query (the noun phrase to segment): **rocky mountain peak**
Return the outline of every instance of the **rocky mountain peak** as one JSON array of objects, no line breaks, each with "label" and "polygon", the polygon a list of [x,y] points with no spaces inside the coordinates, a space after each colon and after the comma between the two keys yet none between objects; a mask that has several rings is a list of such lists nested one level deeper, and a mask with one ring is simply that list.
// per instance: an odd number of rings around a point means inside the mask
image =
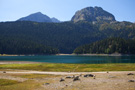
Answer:
[{"label": "rocky mountain peak", "polygon": [[82,21],[87,21],[91,22],[100,21],[106,21],[107,22],[116,21],[114,16],[110,13],[104,10],[100,7],[99,7],[95,6],[97,7],[88,7],[81,10],[77,11],[73,17],[72,17],[71,21],[75,22]]}]

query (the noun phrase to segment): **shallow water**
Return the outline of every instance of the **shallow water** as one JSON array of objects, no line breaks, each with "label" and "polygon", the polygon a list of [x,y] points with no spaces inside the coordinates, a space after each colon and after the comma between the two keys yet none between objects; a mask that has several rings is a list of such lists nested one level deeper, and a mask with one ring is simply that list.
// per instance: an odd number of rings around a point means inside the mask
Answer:
[{"label": "shallow water", "polygon": [[57,55],[47,55],[45,56],[0,56],[0,61],[28,61],[41,62],[56,63],[74,63],[85,64],[83,63],[90,64],[94,64],[109,63],[135,63],[135,56],[91,56],[75,55],[61,55],[63,56]]}]

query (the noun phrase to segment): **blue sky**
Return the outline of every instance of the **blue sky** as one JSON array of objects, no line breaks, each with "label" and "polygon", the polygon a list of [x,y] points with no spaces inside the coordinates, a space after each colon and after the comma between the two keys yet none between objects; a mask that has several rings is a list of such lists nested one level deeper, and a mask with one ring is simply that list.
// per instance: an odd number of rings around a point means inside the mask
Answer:
[{"label": "blue sky", "polygon": [[135,0],[0,0],[0,22],[3,21],[14,21],[20,18],[36,12],[42,12],[42,13],[47,15],[50,17],[55,17],[60,20],[63,21],[65,21],[70,20],[77,10],[83,9],[83,8],[91,6],[93,7],[96,6],[102,7],[105,10],[111,13],[115,16],[116,20],[121,21],[126,21],[135,22]]}]

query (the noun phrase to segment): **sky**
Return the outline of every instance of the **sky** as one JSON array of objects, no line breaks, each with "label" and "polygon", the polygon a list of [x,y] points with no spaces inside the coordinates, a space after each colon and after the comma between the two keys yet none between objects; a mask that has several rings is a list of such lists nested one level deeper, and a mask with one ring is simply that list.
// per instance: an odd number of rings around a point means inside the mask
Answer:
[{"label": "sky", "polygon": [[67,21],[71,20],[71,19],[75,13],[75,12],[84,8],[92,6],[93,7],[97,6],[101,7],[105,10],[113,14],[115,17],[117,21],[126,21],[135,22],[135,0],[0,0],[0,22],[10,21],[14,21],[22,17],[28,16],[30,14],[38,12],[41,12],[46,15],[52,18],[53,16],[61,21]]}]

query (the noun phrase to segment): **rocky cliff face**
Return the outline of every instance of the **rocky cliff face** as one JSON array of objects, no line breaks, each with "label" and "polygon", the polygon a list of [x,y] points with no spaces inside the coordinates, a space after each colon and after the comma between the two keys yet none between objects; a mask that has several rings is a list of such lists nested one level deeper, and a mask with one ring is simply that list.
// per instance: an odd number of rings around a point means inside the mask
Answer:
[{"label": "rocky cliff face", "polygon": [[74,16],[72,17],[71,21],[75,22],[82,21],[87,21],[91,22],[98,21],[106,21],[107,22],[116,21],[114,16],[110,13],[104,10],[100,7],[88,7],[86,8],[85,8],[81,10],[76,12]]}]

